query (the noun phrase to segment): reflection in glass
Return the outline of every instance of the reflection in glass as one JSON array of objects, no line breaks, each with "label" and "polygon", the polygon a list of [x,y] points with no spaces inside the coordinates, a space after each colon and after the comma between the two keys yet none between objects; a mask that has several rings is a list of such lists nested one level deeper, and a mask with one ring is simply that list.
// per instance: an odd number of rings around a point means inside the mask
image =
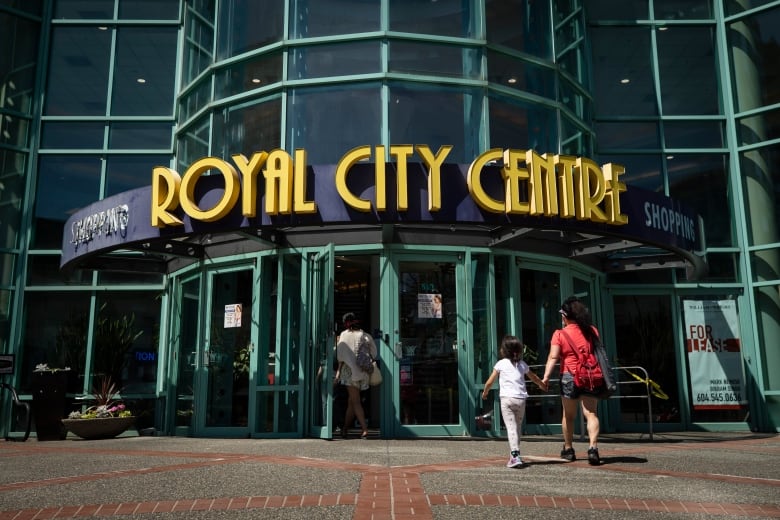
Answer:
[{"label": "reflection in glass", "polygon": [[[302,88],[296,89],[288,95],[287,106],[288,135],[286,141],[287,149],[303,148],[307,151],[309,164],[334,164],[338,162],[345,150],[371,143],[381,143],[382,110],[380,104],[380,90],[377,84],[368,84],[331,88]],[[391,142],[407,142],[401,139],[391,139]],[[422,140],[409,142],[429,142]]]},{"label": "reflection in glass", "polygon": [[211,130],[209,124],[209,118],[205,116],[188,126],[184,132],[178,134],[177,151],[176,155],[178,171],[183,172],[194,162],[199,158],[207,156],[209,152],[209,134]]},{"label": "reflection in glass", "polygon": [[490,143],[490,148],[525,148],[537,150],[541,153],[557,150],[557,128],[554,111],[539,105],[510,99],[505,97],[491,96],[489,105]]},{"label": "reflection in glass", "polygon": [[204,1],[202,2],[186,2],[184,17],[185,18],[184,29],[185,36],[184,40],[183,75],[184,86],[188,84],[209,66],[213,60],[212,52],[215,32],[214,25],[215,14],[213,1]]},{"label": "reflection in glass", "polygon": [[228,157],[233,154],[242,153],[248,157],[259,150],[270,151],[281,147],[281,98],[276,98],[271,100],[248,106],[244,105],[240,108],[232,108],[228,107],[215,114],[212,139],[212,149],[217,154],[223,157]]},{"label": "reflection in glass", "polygon": [[41,138],[41,148],[64,149],[103,149],[105,124],[101,122],[66,122],[48,121],[43,123]]},{"label": "reflection in glass", "polygon": [[665,146],[669,148],[721,148],[725,146],[724,142],[725,138],[725,125],[723,121],[700,120],[700,121],[692,120],[686,121],[665,121],[663,125],[665,140]]},{"label": "reflection in glass", "polygon": [[48,83],[51,87],[47,89],[46,96],[45,115],[95,115],[102,116],[106,114],[111,36],[111,31],[100,30],[96,27],[77,27],[57,26],[52,31],[51,54],[49,60]]},{"label": "reflection in glass", "polygon": [[288,79],[307,79],[330,76],[364,74],[381,72],[381,49],[379,41],[359,41],[355,42],[341,43],[301,47],[294,48],[288,54]]},{"label": "reflection in glass", "polygon": [[631,155],[627,154],[623,155],[619,154],[599,153],[598,158],[599,165],[611,162],[626,166],[625,174],[620,178],[629,186],[636,186],[659,193],[665,194],[666,191],[662,166],[662,156],[658,153],[635,154]]},{"label": "reflection in glass", "polygon": [[638,150],[657,150],[661,147],[658,123],[653,121],[634,121],[630,122],[604,122],[596,123],[595,130],[598,137],[600,150],[617,150],[621,149]]},{"label": "reflection in glass", "polygon": [[[561,318],[558,312],[562,299],[560,284],[560,275],[556,273],[523,269],[519,269],[520,287],[522,333],[521,338],[530,351],[525,356],[528,364],[537,375],[543,375],[545,363],[549,354],[550,341],[553,331],[561,327]],[[555,398],[549,399],[536,397],[528,399],[526,411],[526,420],[528,424],[555,424],[561,422],[561,410],[560,399]],[[527,388],[530,396],[549,393],[555,395],[559,393],[557,384],[558,370],[553,373],[552,386],[546,393],[535,385],[528,385]]]},{"label": "reflection in glass", "polygon": [[285,3],[277,0],[232,0],[228,2],[220,2],[218,26],[218,44],[217,57],[221,60],[280,41],[284,34],[284,9]]},{"label": "reflection in glass", "polygon": [[399,266],[399,302],[401,357],[399,363],[401,408],[398,412],[401,424],[459,424],[459,404],[457,310],[455,272],[455,265],[451,263],[401,262]]},{"label": "reflection in glass", "polygon": [[20,349],[22,360],[16,359],[21,366],[18,372],[22,378],[17,389],[20,393],[29,393],[33,369],[38,364],[45,363],[52,367],[71,367],[75,377],[69,381],[74,392],[83,391],[83,379],[79,385],[78,376],[84,374],[83,370],[79,372],[78,367],[83,368],[86,360],[87,328],[90,298],[89,294],[76,292],[47,292],[31,292],[26,295],[24,314],[27,318],[24,327],[23,348]]},{"label": "reflection in glass", "polygon": [[136,188],[148,186],[152,177],[153,167],[160,166],[170,167],[171,156],[159,155],[110,155],[106,161],[106,183],[104,197],[106,197]]},{"label": "reflection in glass", "polygon": [[33,247],[58,249],[62,246],[64,224],[74,210],[87,206],[101,197],[99,192],[102,163],[99,156],[41,156],[39,166],[35,210]]},{"label": "reflection in glass", "polygon": [[717,114],[721,112],[719,104],[719,84],[717,75],[714,28],[710,27],[672,27],[665,30],[656,32],[659,76],[663,111],[665,115],[698,114]]},{"label": "reflection in glass", "polygon": [[453,149],[447,157],[447,162],[468,163],[479,154],[479,138],[482,125],[482,103],[483,97],[478,89],[461,88],[457,89],[449,89],[441,86],[403,85],[391,83],[389,97],[389,123],[390,143],[427,143],[434,151],[443,145],[453,145]]},{"label": "reflection in glass", "polygon": [[439,0],[435,2],[421,2],[417,0],[391,0],[389,7],[389,29],[393,31],[431,35],[470,38],[476,38],[477,24],[475,0]]},{"label": "reflection in glass", "polygon": [[172,336],[171,352],[178,363],[176,378],[173,382],[172,392],[176,399],[175,411],[175,426],[194,427],[195,404],[194,399],[194,382],[195,370],[198,365],[198,359],[200,347],[200,278],[196,277],[182,283],[172,313],[174,317],[173,323],[178,325]]},{"label": "reflection in glass", "polygon": [[[552,54],[551,33],[550,6],[548,2],[528,2],[524,0],[485,0],[485,20],[487,32],[486,37],[488,44],[496,44],[539,57],[550,59]],[[569,42],[560,48],[568,46]]]},{"label": "reflection in glass", "polygon": [[119,0],[119,19],[158,20],[178,20],[179,16],[179,4],[180,0]]},{"label": "reflection in glass", "polygon": [[176,28],[148,27],[138,28],[122,27],[117,30],[116,51],[113,79],[111,111],[112,115],[173,115],[173,96],[175,79],[177,46],[176,44],[177,32]]},{"label": "reflection in glass", "polygon": [[555,95],[555,76],[554,69],[547,67],[543,67],[524,62],[519,58],[488,50],[488,80],[501,86],[553,99]]},{"label": "reflection in glass", "polygon": [[481,53],[478,48],[402,41],[390,41],[389,50],[388,70],[392,72],[474,79],[479,79],[481,75]]},{"label": "reflection in glass", "polygon": [[204,351],[203,358],[207,376],[207,386],[205,426],[248,426],[249,380],[249,368],[252,345],[251,337],[253,294],[253,271],[249,269],[225,273],[214,274],[212,284],[210,328],[208,332],[208,348]]},{"label": "reflection in glass", "polygon": [[13,248],[18,247],[17,242],[20,226],[20,221],[24,205],[20,205],[18,201],[23,199],[26,186],[26,173],[28,154],[19,152],[0,149],[0,169],[3,173],[3,188],[0,192],[0,247]]},{"label": "reflection in glass", "polygon": [[780,78],[777,73],[777,43],[780,39],[780,9],[776,7],[752,15],[728,26],[728,35],[733,69],[738,72],[739,78],[732,81],[738,111],[746,111],[780,102]]},{"label": "reflection in glass", "polygon": [[172,131],[172,123],[166,122],[162,123],[152,122],[115,122],[110,124],[109,148],[114,149],[148,149],[169,150],[171,147]]},{"label": "reflection in glass", "polygon": [[[380,27],[380,0],[333,0],[326,2],[314,2],[310,0],[295,0],[291,3],[289,16],[290,24],[290,38],[296,39],[345,34],[378,31]],[[338,17],[332,14],[338,12]]]},{"label": "reflection in glass", "polygon": [[734,245],[732,212],[728,197],[728,163],[727,156],[723,154],[676,154],[672,157],[667,156],[666,160],[669,180],[669,196],[680,202],[700,215],[704,221],[704,234],[708,246],[713,247]]},{"label": "reflection in glass", "polygon": [[113,19],[114,5],[113,1],[108,2],[105,0],[59,0],[55,3],[56,7],[54,17],[56,19],[74,19],[78,20],[89,19]]},{"label": "reflection in glass", "polygon": [[242,61],[220,71],[216,76],[216,98],[220,99],[252,90],[269,86],[282,80],[282,55],[279,51],[271,54],[262,56],[246,61]]},{"label": "reflection in glass", "polygon": [[[636,63],[652,63],[650,28],[645,27],[594,27],[590,29],[594,85],[594,98],[609,101],[596,105],[598,117],[626,115],[637,116],[658,114],[652,67],[637,67]],[[625,54],[630,50],[630,56]]]},{"label": "reflection in glass", "polygon": [[[665,400],[653,397],[652,406],[655,422],[680,422],[679,407],[679,390],[675,357],[675,345],[673,320],[670,297],[666,296],[644,295],[646,296],[626,295],[613,298],[616,351],[615,365],[625,367],[639,366],[646,370],[650,378],[660,385],[663,391],[669,398]],[[648,421],[647,413],[648,409],[646,400],[641,398],[625,398],[619,400],[622,423],[643,423]],[[646,390],[638,385],[621,385],[621,395],[638,395]],[[636,381],[627,371],[618,370],[618,381]],[[644,376],[638,369],[628,369],[640,376]]]}]

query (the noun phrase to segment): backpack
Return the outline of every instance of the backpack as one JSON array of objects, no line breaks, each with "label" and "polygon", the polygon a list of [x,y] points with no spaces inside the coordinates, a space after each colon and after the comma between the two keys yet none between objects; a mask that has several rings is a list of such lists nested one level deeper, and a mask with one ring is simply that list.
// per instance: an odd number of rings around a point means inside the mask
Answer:
[{"label": "backpack", "polygon": [[369,351],[369,343],[365,333],[360,338],[356,355],[356,365],[363,371],[370,375],[373,371],[374,367],[372,358]]},{"label": "backpack", "polygon": [[563,334],[577,357],[577,363],[573,377],[574,384],[577,388],[591,392],[601,389],[605,386],[605,381],[604,374],[592,346],[585,352],[578,350],[566,332],[562,330]]}]

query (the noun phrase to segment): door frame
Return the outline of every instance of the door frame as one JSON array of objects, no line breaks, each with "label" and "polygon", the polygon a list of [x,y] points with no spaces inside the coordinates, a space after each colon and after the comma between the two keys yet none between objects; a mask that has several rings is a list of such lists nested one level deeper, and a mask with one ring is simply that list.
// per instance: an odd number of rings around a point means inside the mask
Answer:
[{"label": "door frame", "polygon": [[202,273],[205,289],[202,293],[200,315],[200,330],[196,369],[194,380],[195,402],[195,419],[192,425],[194,435],[204,437],[246,437],[253,431],[255,402],[255,378],[249,376],[247,403],[247,426],[207,426],[206,421],[206,409],[208,405],[209,363],[204,363],[211,349],[213,332],[210,326],[213,310],[214,281],[217,276],[242,271],[249,271],[253,280],[251,297],[252,307],[251,315],[247,315],[241,318],[249,321],[250,342],[248,346],[250,355],[248,371],[252,374],[252,368],[257,366],[257,350],[258,339],[257,316],[258,290],[256,261],[248,262],[244,261],[205,268]]},{"label": "door frame", "polygon": [[[331,439],[333,435],[333,384],[334,372],[333,368],[335,352],[334,345],[335,332],[333,327],[335,322],[334,314],[335,246],[330,243],[308,258],[310,278],[306,299],[309,303],[309,329],[311,336],[309,340],[311,347],[307,365],[309,374],[315,374],[309,387],[309,399],[310,405],[306,423],[307,435],[317,438]],[[321,421],[316,420],[321,409],[322,413]]]},{"label": "door frame", "polygon": [[[462,346],[470,343],[470,328],[466,317],[470,315],[469,300],[466,293],[467,281],[466,256],[463,252],[449,249],[430,253],[411,250],[391,251],[387,260],[389,269],[382,269],[388,275],[381,277],[382,302],[387,302],[381,312],[384,320],[382,330],[387,332],[389,356],[384,366],[389,372],[391,384],[384,388],[383,398],[395,406],[383,406],[383,433],[392,438],[408,438],[434,436],[461,436],[470,434],[468,419],[464,414],[473,408],[470,399],[471,386],[466,378],[460,376],[469,371],[470,362],[468,350]],[[458,412],[457,422],[440,424],[420,425],[402,424],[400,386],[401,375],[402,343],[400,335],[400,266],[401,262],[444,262],[451,263],[455,266],[456,340],[458,346],[457,363],[458,399],[456,404]]]}]

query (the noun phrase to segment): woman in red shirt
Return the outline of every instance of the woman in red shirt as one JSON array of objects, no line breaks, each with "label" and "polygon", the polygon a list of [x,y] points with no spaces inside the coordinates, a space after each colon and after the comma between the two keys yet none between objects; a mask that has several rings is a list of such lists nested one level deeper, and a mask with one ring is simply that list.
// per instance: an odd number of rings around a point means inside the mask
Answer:
[{"label": "woman in red shirt", "polygon": [[597,413],[598,397],[604,388],[598,388],[591,390],[575,387],[573,374],[578,364],[578,356],[574,349],[585,352],[592,348],[592,344],[599,334],[592,322],[588,308],[576,297],[570,297],[563,302],[559,312],[562,316],[563,328],[555,331],[552,335],[550,349],[542,381],[547,385],[556,365],[560,362],[560,382],[563,413],[561,426],[564,439],[564,444],[561,457],[569,461],[576,460],[575,452],[572,444],[575,418],[579,401],[586,422],[589,439],[588,462],[592,465],[600,464],[598,448],[598,440],[600,425]]}]

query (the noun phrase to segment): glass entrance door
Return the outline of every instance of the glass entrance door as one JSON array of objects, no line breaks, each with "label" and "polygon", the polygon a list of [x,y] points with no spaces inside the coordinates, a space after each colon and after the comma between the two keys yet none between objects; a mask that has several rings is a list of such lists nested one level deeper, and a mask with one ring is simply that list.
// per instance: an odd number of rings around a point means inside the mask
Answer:
[{"label": "glass entrance door", "polygon": [[203,413],[196,413],[196,435],[206,435],[243,436],[249,434],[249,417],[250,403],[249,378],[251,357],[254,350],[251,322],[254,299],[253,268],[240,268],[209,273],[209,298],[205,320],[204,341],[199,351],[200,368],[197,375],[198,395],[204,398],[197,406]]},{"label": "glass entrance door", "polygon": [[425,435],[444,434],[445,427],[451,436],[453,424],[461,431],[460,403],[462,391],[459,375],[459,361],[464,335],[459,319],[458,300],[458,272],[463,269],[456,258],[436,262],[426,261],[402,260],[398,262],[398,286],[397,299],[398,319],[394,349],[398,364],[399,403],[395,416],[400,434]]}]

